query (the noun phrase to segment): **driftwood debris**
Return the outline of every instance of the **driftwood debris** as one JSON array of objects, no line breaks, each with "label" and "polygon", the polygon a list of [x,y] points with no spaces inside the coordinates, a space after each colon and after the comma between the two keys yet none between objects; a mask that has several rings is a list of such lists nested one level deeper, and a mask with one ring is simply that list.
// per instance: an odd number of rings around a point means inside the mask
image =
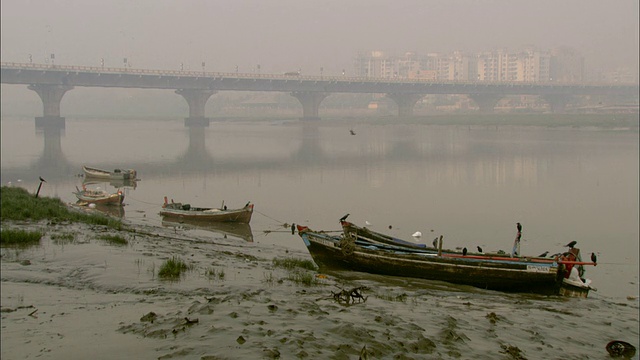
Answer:
[{"label": "driftwood debris", "polygon": [[332,290],[332,295],[333,299],[339,303],[348,305],[351,304],[363,302],[366,302],[367,298],[362,295],[362,291],[368,290],[367,286],[360,286],[347,291],[343,289],[335,294]]}]

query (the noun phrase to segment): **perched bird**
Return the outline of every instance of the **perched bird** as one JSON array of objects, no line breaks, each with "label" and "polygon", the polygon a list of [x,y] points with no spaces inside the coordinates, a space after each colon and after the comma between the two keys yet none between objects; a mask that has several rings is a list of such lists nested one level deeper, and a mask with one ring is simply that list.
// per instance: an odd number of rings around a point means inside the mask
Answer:
[{"label": "perched bird", "polygon": [[47,181],[40,176],[39,179],[41,182],[45,182]]},{"label": "perched bird", "polygon": [[341,222],[345,221],[346,219],[350,214],[348,213],[341,218],[338,220]]},{"label": "perched bird", "polygon": [[545,251],[545,252],[539,255],[538,257],[545,257],[547,256],[549,252],[547,251]]},{"label": "perched bird", "polygon": [[591,255],[591,259],[593,263],[597,263],[597,255],[596,257],[595,253],[592,252]]},{"label": "perched bird", "polygon": [[467,248],[465,246],[462,251],[464,257],[465,255],[466,257],[467,252]]},{"label": "perched bird", "polygon": [[438,246],[438,237],[437,237],[433,240],[432,244],[434,248],[437,248]]},{"label": "perched bird", "polygon": [[295,234],[295,223],[292,223],[291,228],[291,233],[292,235]]},{"label": "perched bird", "polygon": [[355,131],[351,129],[350,132],[351,135],[356,135]]},{"label": "perched bird", "polygon": [[413,234],[412,235],[413,237],[418,238],[422,237],[422,233],[419,231],[418,231]]},{"label": "perched bird", "polygon": [[565,245],[565,247],[573,248],[577,243],[577,241],[571,241],[571,242]]},{"label": "perched bird", "polygon": [[389,224],[388,229],[392,229],[393,228],[391,224],[390,226]]},{"label": "perched bird", "polygon": [[518,222],[517,224],[517,228],[518,232],[521,232],[522,230],[522,225]]},{"label": "perched bird", "polygon": [[477,249],[479,253],[483,253],[483,249],[479,246],[477,246]]}]

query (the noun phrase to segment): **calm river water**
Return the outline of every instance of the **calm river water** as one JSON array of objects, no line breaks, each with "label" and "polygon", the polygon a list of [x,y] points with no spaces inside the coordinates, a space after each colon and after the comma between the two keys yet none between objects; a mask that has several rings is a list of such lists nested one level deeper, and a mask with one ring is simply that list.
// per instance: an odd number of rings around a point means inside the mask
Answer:
[{"label": "calm river water", "polygon": [[[132,223],[163,226],[158,214],[164,197],[192,205],[240,207],[250,200],[256,208],[251,224],[254,243],[281,246],[303,254],[307,253],[300,239],[289,234],[282,224],[301,223],[314,229],[339,230],[338,218],[350,212],[349,220],[408,240],[418,230],[424,235],[415,241],[430,242],[442,234],[446,246],[509,251],[516,233],[516,222],[523,223],[522,254],[560,253],[570,241],[576,241],[586,260],[593,251],[598,257],[598,267],[588,267],[586,275],[598,290],[587,299],[577,299],[576,307],[598,308],[600,318],[623,317],[638,326],[639,191],[639,141],[637,131],[576,128],[551,128],[527,126],[443,126],[394,123],[380,124],[361,119],[308,122],[296,121],[212,121],[208,127],[186,127],[183,120],[89,120],[67,119],[65,129],[36,129],[33,119],[2,118],[1,184],[21,185],[35,193],[40,175],[47,180],[40,193],[74,203],[73,190],[83,184],[81,165],[103,168],[135,168],[140,179],[136,187],[125,187],[125,209],[119,214]],[[116,191],[110,183],[88,184]],[[619,339],[629,335],[637,346],[637,331],[633,334],[620,334]],[[208,230],[199,230],[198,236],[206,236]],[[609,305],[593,305],[595,300]],[[598,333],[597,325],[589,331]]]}]

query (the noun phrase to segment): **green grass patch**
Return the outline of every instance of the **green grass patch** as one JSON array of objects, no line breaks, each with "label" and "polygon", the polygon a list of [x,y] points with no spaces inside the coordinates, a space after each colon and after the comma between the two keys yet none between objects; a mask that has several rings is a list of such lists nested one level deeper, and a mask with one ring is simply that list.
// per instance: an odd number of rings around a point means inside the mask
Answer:
[{"label": "green grass patch", "polygon": [[35,231],[29,231],[14,229],[2,229],[0,233],[0,244],[3,246],[29,246],[38,245],[43,235],[41,232]]},{"label": "green grass patch", "polygon": [[75,242],[76,234],[72,232],[64,232],[60,233],[56,233],[51,235],[52,242],[55,244],[60,245],[69,244]]},{"label": "green grass patch", "polygon": [[63,221],[80,222],[95,225],[103,225],[114,229],[121,230],[123,225],[120,220],[111,218],[104,215],[96,214],[87,214],[76,211],[71,211],[59,198],[37,197],[29,193],[24,188],[2,186],[0,189],[0,218],[2,221],[9,220],[19,220],[17,221],[30,220],[37,221],[47,219],[55,221]]},{"label": "green grass patch", "polygon": [[223,269],[219,270],[213,267],[211,267],[205,270],[205,274],[207,277],[216,279],[220,280],[224,280],[225,276],[225,273]]},{"label": "green grass patch", "polygon": [[314,271],[318,270],[314,262],[310,260],[303,259],[289,258],[274,258],[272,262],[275,267],[283,268],[288,270],[292,270],[298,268],[300,268]]},{"label": "green grass patch", "polygon": [[102,236],[98,236],[98,239],[104,240],[110,244],[119,246],[123,246],[128,245],[128,240],[122,236],[118,235],[100,235]]},{"label": "green grass patch", "polygon": [[188,265],[181,259],[175,256],[170,259],[162,263],[158,272],[158,277],[165,279],[179,279],[183,272],[193,269]]},{"label": "green grass patch", "polygon": [[308,286],[315,286],[320,284],[320,282],[315,275],[316,274],[306,271],[294,271],[289,274],[288,280],[293,282],[297,284]]}]

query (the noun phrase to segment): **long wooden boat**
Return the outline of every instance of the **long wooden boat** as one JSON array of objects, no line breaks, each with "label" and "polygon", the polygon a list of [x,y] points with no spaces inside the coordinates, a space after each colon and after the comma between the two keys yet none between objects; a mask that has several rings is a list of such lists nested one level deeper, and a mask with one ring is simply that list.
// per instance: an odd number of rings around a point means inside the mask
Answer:
[{"label": "long wooden boat", "polygon": [[166,218],[188,219],[203,222],[224,222],[249,223],[253,214],[254,205],[249,202],[242,208],[238,209],[227,209],[224,205],[220,208],[216,208],[194,207],[189,204],[176,203],[174,202],[169,203],[166,196],[160,214],[160,215]]},{"label": "long wooden boat", "polygon": [[121,206],[124,199],[124,195],[122,191],[119,191],[115,193],[110,193],[106,191],[98,189],[94,190],[90,190],[83,187],[83,190],[78,189],[74,193],[78,199],[80,203],[103,205],[114,205]]},{"label": "long wooden boat", "polygon": [[[354,236],[352,232],[346,231],[339,235],[333,235],[320,231],[314,231],[305,226],[297,225],[298,234],[304,242],[314,262],[321,268],[361,271],[375,274],[437,280],[495,290],[513,292],[528,292],[544,294],[560,294],[585,298],[592,288],[589,280],[582,280],[578,275],[577,267],[581,265],[596,265],[582,261],[571,251],[557,258],[515,257],[500,254],[490,255],[474,254],[470,255],[456,251],[408,246],[402,243],[370,241],[361,234]],[[380,233],[371,232],[379,237],[387,237]],[[350,224],[346,227],[352,230],[357,228]]]},{"label": "long wooden boat", "polygon": [[162,221],[162,226],[167,227],[183,227],[187,229],[200,229],[219,234],[226,238],[229,237],[239,238],[247,242],[253,242],[253,236],[251,227],[249,223],[219,222],[215,222],[194,220],[186,218],[179,219],[177,218],[164,218]]},{"label": "long wooden boat", "polygon": [[114,171],[110,171],[91,167],[86,166],[82,166],[85,176],[88,178],[96,179],[113,180],[121,180],[134,179],[138,176],[136,170],[130,169],[114,169]]}]

